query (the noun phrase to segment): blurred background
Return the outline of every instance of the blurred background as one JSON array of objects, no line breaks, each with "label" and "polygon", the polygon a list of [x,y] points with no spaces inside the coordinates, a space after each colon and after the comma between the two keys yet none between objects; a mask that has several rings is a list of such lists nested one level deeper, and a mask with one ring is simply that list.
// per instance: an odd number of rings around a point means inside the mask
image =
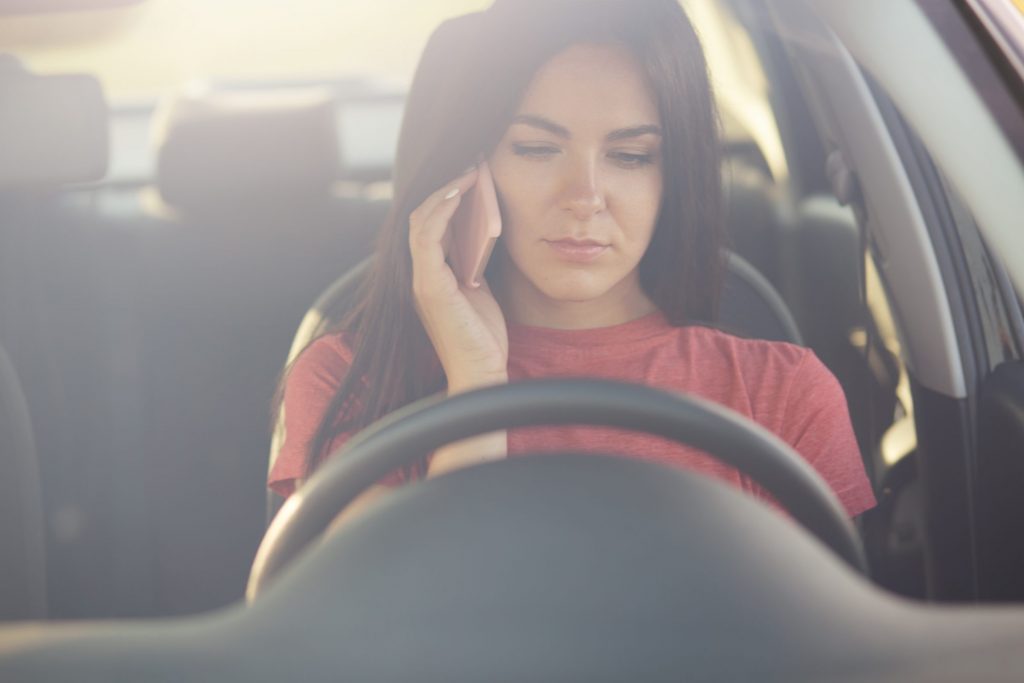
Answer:
[{"label": "blurred background", "polygon": [[421,51],[431,31],[445,18],[487,7],[489,0],[442,0],[434,3],[420,0],[221,0],[149,0],[138,4],[103,10],[3,17],[0,21],[0,48],[17,53],[33,70],[44,72],[89,72],[99,77],[109,98],[116,103],[145,101],[196,79],[271,80],[277,78],[333,79],[347,76],[370,80],[382,86],[406,88]]}]

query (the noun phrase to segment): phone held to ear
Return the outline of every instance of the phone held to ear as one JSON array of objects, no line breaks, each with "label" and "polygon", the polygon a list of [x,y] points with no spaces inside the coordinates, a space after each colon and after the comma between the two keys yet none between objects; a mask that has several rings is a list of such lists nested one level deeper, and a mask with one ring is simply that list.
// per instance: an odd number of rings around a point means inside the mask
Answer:
[{"label": "phone held to ear", "polygon": [[471,288],[478,288],[482,283],[484,271],[497,239],[501,235],[502,224],[495,186],[487,162],[481,162],[478,167],[477,180],[464,196],[452,220],[453,237],[449,254],[453,270],[459,282]]}]

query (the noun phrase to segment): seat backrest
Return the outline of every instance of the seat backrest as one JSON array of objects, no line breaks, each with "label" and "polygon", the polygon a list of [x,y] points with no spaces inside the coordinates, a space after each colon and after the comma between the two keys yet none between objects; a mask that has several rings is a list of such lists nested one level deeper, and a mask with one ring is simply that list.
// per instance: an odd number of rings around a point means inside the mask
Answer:
[{"label": "seat backrest", "polygon": [[726,258],[726,269],[720,303],[719,319],[712,321],[713,325],[727,332],[739,336],[804,345],[803,337],[789,308],[773,285],[751,264],[734,252],[728,252]]},{"label": "seat backrest", "polygon": [[0,554],[0,621],[46,618],[45,529],[38,466],[28,407],[13,365],[4,349],[0,346],[0,466],[4,472],[0,479],[0,541],[4,550]]},{"label": "seat backrest", "polygon": [[[108,108],[98,79],[88,75],[40,75],[31,72],[11,55],[0,55],[0,91],[11,106],[0,106],[0,210],[0,290],[9,294],[0,301],[0,330],[21,368],[40,366],[39,339],[29,336],[38,331],[23,323],[22,312],[32,312],[41,301],[35,291],[24,292],[24,283],[28,280],[21,238],[32,230],[48,194],[65,184],[96,180],[105,174],[108,161]],[[44,619],[47,615],[46,533],[39,460],[25,392],[11,356],[0,346],[0,556],[0,620]],[[35,383],[33,406],[60,405],[51,399],[53,393]],[[39,416],[35,415],[44,425],[48,416]],[[20,293],[16,301],[10,293]]]},{"label": "seat backrest", "polygon": [[[772,285],[754,267],[735,253],[728,252],[725,259],[726,267],[718,321],[706,321],[712,325],[737,336],[786,342],[802,345],[803,340],[795,321],[786,304]],[[372,257],[365,260],[334,282],[316,301],[303,318],[291,345],[286,366],[291,364],[312,341],[339,323],[354,302],[360,283],[368,272],[372,261]],[[273,432],[268,469],[272,468],[284,438],[283,418],[279,415]],[[271,521],[282,503],[280,496],[268,490],[267,507],[267,524]]]},{"label": "seat backrest", "polygon": [[[259,539],[263,498],[252,482],[262,480],[262,456],[268,450],[268,400],[277,382],[277,370],[299,320],[311,302],[332,280],[367,257],[387,203],[352,194],[336,182],[341,176],[341,156],[336,119],[339,93],[329,87],[214,87],[184,92],[164,101],[154,120],[155,187],[139,191],[142,213],[124,218],[126,228],[147,221],[151,228],[128,233],[123,242],[134,268],[123,275],[134,287],[135,312],[125,321],[136,329],[136,385],[145,399],[139,407],[141,447],[132,464],[163,485],[147,497],[146,504],[156,511],[147,521],[151,551],[159,558],[154,611],[199,611],[235,599],[239,575],[244,575]],[[204,486],[193,484],[197,472],[203,472]]]},{"label": "seat backrest", "polygon": [[13,56],[0,53],[0,89],[6,101],[18,105],[0,107],[0,144],[0,190],[13,188],[52,187],[65,183],[89,181],[102,177],[106,171],[108,159],[108,139],[107,106],[100,84],[94,76],[80,74],[41,75],[30,72]]},{"label": "seat backrest", "polygon": [[339,174],[340,164],[334,95],[327,88],[289,89],[212,90],[183,93],[165,100],[154,118],[153,135],[156,145],[157,170],[156,185],[164,201],[179,211],[205,213],[240,206],[272,206],[282,204],[297,206],[326,197]]}]

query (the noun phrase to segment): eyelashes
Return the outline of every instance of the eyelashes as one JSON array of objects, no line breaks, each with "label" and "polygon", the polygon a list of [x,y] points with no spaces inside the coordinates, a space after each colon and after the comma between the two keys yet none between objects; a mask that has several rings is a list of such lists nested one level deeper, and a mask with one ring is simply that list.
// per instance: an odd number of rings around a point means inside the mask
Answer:
[{"label": "eyelashes", "polygon": [[[648,153],[639,153],[620,151],[609,152],[608,157],[617,165],[623,168],[641,168],[653,164],[655,160],[654,154]],[[514,143],[511,148],[515,155],[531,160],[541,161],[549,159],[560,153],[559,148],[547,145],[530,145]]]},{"label": "eyelashes", "polygon": [[650,165],[654,163],[654,156],[651,154],[641,154],[621,152],[608,155],[621,165],[628,168],[632,168],[646,166]]},{"label": "eyelashes", "polygon": [[512,144],[513,151],[516,155],[530,159],[545,159],[555,155],[559,150],[553,147],[532,145]]}]

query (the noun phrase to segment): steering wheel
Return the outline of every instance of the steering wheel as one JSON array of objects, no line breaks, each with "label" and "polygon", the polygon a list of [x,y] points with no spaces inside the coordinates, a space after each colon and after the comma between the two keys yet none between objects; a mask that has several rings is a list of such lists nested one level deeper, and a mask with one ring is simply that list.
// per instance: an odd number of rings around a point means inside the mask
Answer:
[{"label": "steering wheel", "polygon": [[796,521],[860,573],[867,573],[862,542],[835,495],[816,471],[786,443],[761,426],[725,408],[696,397],[670,393],[642,385],[591,379],[542,379],[485,388],[447,398],[442,395],[418,401],[387,416],[354,437],[309,480],[300,492],[290,497],[267,531],[252,567],[246,593],[250,602],[266,589],[272,579],[333,521],[355,498],[387,474],[451,442],[497,430],[520,427],[574,424],[598,425],[649,433],[703,450],[751,478],[771,493]]}]

